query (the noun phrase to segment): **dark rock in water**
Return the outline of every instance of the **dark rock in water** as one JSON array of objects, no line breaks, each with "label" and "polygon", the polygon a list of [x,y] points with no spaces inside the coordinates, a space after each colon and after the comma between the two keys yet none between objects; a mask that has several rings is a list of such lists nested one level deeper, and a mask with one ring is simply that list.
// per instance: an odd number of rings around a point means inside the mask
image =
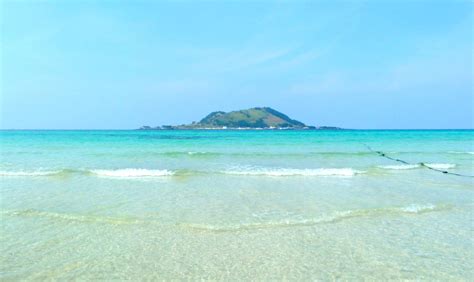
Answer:
[{"label": "dark rock in water", "polygon": [[321,130],[343,130],[343,128],[331,126],[319,126],[321,127],[317,127],[316,129]]},{"label": "dark rock in water", "polygon": [[138,129],[140,130],[160,130],[163,128],[160,126],[153,127],[147,126],[143,126]]},{"label": "dark rock in water", "polygon": [[166,130],[172,130],[176,128],[175,126],[169,125],[165,125],[161,126],[161,129]]}]

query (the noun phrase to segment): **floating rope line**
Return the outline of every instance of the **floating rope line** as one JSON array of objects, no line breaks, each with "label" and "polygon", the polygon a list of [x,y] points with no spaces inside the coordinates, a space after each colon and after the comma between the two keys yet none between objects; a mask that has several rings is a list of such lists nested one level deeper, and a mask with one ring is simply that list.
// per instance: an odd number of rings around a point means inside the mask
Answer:
[{"label": "floating rope line", "polygon": [[[435,171],[445,174],[447,174],[461,177],[465,177],[474,178],[474,176],[461,174],[450,172],[446,170],[442,170],[431,167],[425,163],[421,162],[417,164],[428,169]],[[414,165],[406,161],[388,156],[387,154],[381,151],[377,151],[372,149],[371,147],[366,144],[363,144],[368,150],[377,154],[382,157],[398,162],[409,165]]]}]

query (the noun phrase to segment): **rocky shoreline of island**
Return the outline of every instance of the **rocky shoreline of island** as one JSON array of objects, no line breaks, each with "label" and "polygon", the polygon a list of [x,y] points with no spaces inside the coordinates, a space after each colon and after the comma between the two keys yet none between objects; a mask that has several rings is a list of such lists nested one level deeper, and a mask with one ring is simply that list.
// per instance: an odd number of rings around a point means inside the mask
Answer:
[{"label": "rocky shoreline of island", "polygon": [[271,131],[275,131],[282,130],[280,131],[291,130],[347,130],[339,127],[325,126],[318,127],[314,126],[311,126],[299,128],[282,127],[277,128],[273,127],[263,128],[239,127],[225,127],[227,126],[219,127],[193,127],[193,128],[178,126],[162,125],[164,126],[157,126],[153,127],[149,126],[143,126],[137,129],[140,130],[242,130],[240,131],[251,130],[253,131],[258,130]]}]

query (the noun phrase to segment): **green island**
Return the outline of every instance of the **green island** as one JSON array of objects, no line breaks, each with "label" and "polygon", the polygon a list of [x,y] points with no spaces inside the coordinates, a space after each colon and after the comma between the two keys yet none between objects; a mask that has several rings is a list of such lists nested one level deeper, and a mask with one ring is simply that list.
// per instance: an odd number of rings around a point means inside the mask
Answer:
[{"label": "green island", "polygon": [[280,112],[269,107],[256,107],[250,109],[227,112],[219,111],[213,112],[208,115],[198,122],[194,122],[190,124],[176,125],[165,125],[153,127],[149,126],[142,126],[139,130],[184,130],[197,129],[210,130],[214,129],[227,130],[336,130],[341,128],[335,127],[323,126],[319,127],[307,125],[302,122],[295,120]]}]

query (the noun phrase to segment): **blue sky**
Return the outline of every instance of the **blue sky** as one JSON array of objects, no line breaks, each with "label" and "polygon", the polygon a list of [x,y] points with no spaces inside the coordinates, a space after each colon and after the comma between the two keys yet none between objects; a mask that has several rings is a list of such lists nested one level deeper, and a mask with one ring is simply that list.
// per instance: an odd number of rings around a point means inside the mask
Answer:
[{"label": "blue sky", "polygon": [[136,128],[143,125],[180,124],[198,120],[210,112],[217,110],[227,111],[258,106],[270,106],[308,124],[340,126],[350,128],[473,128],[473,3],[469,1],[291,1],[286,2],[254,1],[171,2],[143,1],[7,1],[1,3],[1,73],[0,90],[1,128],[56,129],[119,129]]}]

